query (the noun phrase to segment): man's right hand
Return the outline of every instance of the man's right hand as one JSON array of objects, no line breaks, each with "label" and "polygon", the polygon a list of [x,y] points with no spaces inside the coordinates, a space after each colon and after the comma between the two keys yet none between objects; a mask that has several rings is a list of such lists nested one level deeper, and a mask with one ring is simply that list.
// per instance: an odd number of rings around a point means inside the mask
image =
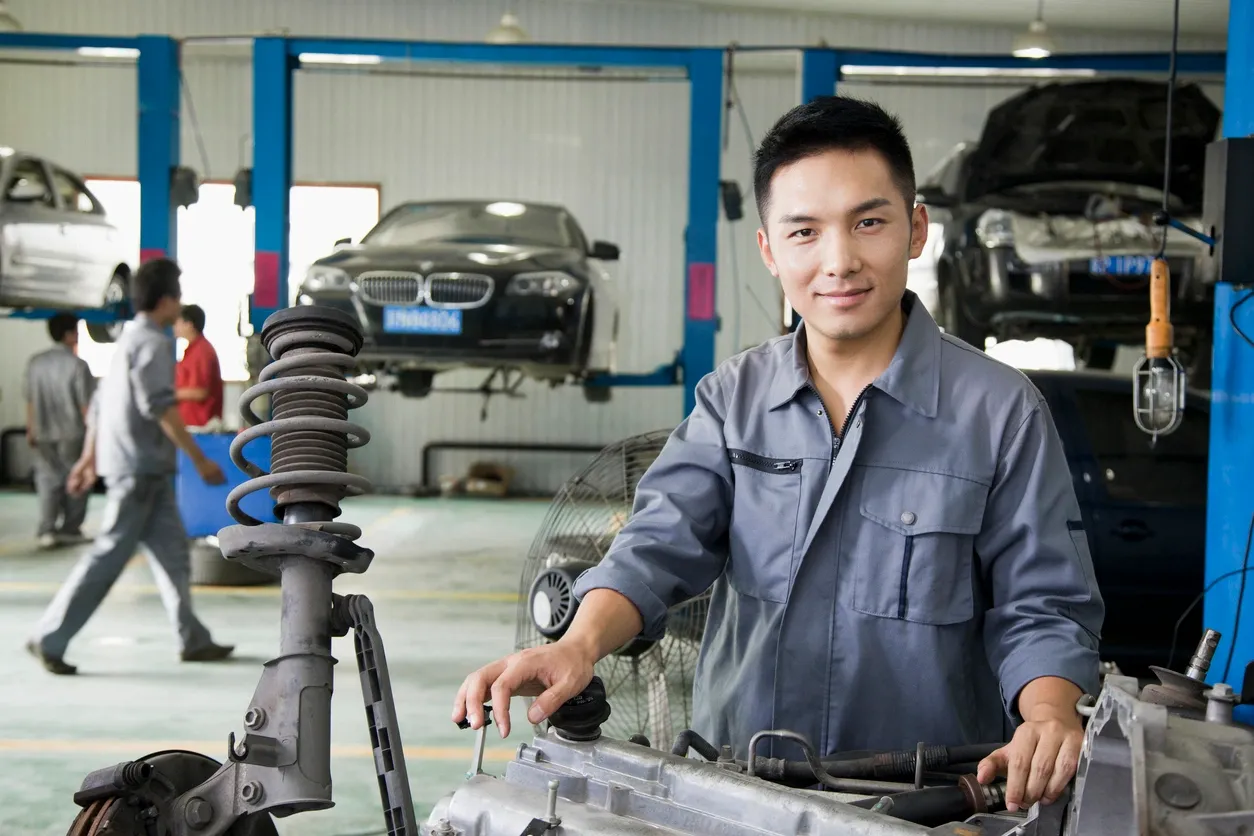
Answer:
[{"label": "man's right hand", "polygon": [[97,476],[94,460],[87,458],[81,458],[72,467],[68,477],[66,487],[70,495],[77,497],[86,493],[96,484]]},{"label": "man's right hand", "polygon": [[480,729],[484,723],[484,703],[491,703],[501,737],[507,737],[510,731],[509,703],[512,695],[537,697],[527,713],[527,720],[533,724],[541,723],[564,703],[576,696],[587,686],[593,677],[596,653],[572,641],[561,640],[541,647],[527,649],[486,665],[466,678],[456,697],[452,717],[456,724],[468,718],[473,729]]},{"label": "man's right hand", "polygon": [[211,485],[220,485],[226,483],[226,477],[219,465],[212,460],[206,457],[201,457],[194,462],[199,475],[206,484]]}]

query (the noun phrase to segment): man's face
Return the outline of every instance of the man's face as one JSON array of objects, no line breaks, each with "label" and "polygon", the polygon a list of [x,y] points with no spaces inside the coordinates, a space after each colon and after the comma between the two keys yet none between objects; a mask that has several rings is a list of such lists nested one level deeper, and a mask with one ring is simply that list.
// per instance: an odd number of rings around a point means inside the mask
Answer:
[{"label": "man's face", "polygon": [[766,226],[757,233],[760,250],[767,267],[780,281],[785,297],[806,323],[806,329],[832,340],[857,340],[875,331],[899,306],[905,289],[909,259],[919,257],[926,242],[928,223],[925,208],[908,206],[883,157],[876,151],[829,150],[780,168],[772,178]]},{"label": "man's face", "polygon": [[195,336],[195,330],[189,322],[180,316],[174,324],[174,332],[176,337],[190,342]]},{"label": "man's face", "polygon": [[163,297],[158,303],[151,315],[154,320],[164,326],[174,326],[182,315],[181,292],[177,295]]}]

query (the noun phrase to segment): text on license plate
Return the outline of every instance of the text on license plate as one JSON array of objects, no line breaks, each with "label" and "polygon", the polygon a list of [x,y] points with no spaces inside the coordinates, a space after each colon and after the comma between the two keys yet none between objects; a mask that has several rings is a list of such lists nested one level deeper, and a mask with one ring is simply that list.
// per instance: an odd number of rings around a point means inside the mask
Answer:
[{"label": "text on license plate", "polygon": [[437,309],[425,307],[407,307],[387,306],[383,312],[383,330],[387,333],[448,335],[457,335],[462,333],[462,311],[458,309]]},{"label": "text on license plate", "polygon": [[1131,255],[1121,255],[1119,256],[1108,256],[1090,259],[1090,273],[1096,275],[1149,275],[1154,258],[1149,256]]}]

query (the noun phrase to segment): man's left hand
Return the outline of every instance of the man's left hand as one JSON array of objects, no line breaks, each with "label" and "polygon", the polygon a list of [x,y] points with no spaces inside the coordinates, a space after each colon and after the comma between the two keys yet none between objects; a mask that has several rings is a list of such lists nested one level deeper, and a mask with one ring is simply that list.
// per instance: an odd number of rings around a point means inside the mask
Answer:
[{"label": "man's left hand", "polygon": [[1084,728],[1075,706],[1082,691],[1068,682],[1043,679],[1029,684],[1020,697],[1020,708],[1025,721],[1016,731],[1010,743],[993,752],[978,765],[977,779],[986,785],[1000,775],[1006,775],[1006,806],[1011,813],[1040,801],[1049,804],[1055,802],[1075,774],[1084,738]]}]

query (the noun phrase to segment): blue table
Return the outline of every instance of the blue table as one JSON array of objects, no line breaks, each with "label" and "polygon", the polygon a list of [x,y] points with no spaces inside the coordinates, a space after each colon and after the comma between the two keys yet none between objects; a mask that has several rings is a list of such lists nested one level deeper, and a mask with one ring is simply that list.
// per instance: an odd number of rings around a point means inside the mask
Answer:
[{"label": "blue table", "polygon": [[[235,433],[194,433],[193,438],[207,456],[221,467],[228,480],[223,485],[209,486],[200,477],[191,461],[182,451],[178,452],[176,492],[179,509],[189,537],[198,538],[217,535],[219,529],[236,524],[226,509],[227,496],[232,489],[249,478],[230,461],[229,449]],[[241,504],[244,511],[264,522],[274,521],[274,501],[265,490],[248,495]],[[268,471],[270,464],[271,438],[261,437],[249,443],[244,452],[247,460]]]}]

